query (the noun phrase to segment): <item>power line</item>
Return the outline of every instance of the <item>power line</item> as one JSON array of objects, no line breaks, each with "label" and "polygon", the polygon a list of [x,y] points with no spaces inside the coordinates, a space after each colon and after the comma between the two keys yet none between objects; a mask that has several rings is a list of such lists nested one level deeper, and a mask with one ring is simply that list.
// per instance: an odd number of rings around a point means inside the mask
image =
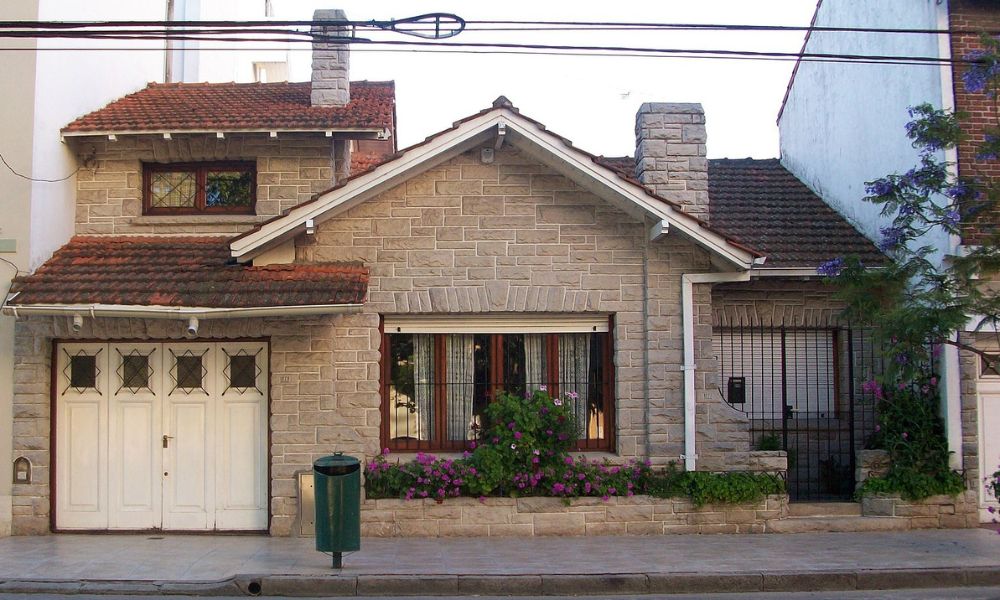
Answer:
[{"label": "power line", "polygon": [[78,173],[83,167],[79,167],[67,176],[61,178],[55,179],[34,178],[23,174],[15,170],[7,161],[4,156],[0,152],[0,162],[14,175],[20,178],[30,181],[52,183],[61,182],[69,179]]}]

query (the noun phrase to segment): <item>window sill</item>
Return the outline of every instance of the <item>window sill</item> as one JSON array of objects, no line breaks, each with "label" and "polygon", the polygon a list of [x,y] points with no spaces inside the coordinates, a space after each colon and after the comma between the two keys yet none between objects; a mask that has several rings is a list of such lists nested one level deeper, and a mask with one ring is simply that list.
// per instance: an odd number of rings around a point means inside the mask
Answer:
[{"label": "window sill", "polygon": [[271,217],[260,215],[238,215],[216,214],[206,214],[202,215],[142,215],[133,219],[131,223],[138,224],[180,225],[191,224],[244,224],[255,225],[263,222]]}]

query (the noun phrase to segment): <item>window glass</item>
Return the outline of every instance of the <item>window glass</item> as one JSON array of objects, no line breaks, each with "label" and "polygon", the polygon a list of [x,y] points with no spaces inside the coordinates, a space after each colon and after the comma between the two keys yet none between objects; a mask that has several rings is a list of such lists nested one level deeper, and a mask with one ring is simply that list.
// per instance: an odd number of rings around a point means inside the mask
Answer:
[{"label": "window glass", "polygon": [[383,417],[388,421],[389,447],[408,449],[461,449],[468,441],[480,438],[484,409],[497,393],[504,391],[516,396],[524,396],[542,388],[570,403],[576,416],[581,448],[604,448],[610,446],[611,379],[604,366],[610,363],[608,333],[580,333],[566,334],[544,333],[506,334],[386,334],[388,384],[383,386]]},{"label": "window glass", "polygon": [[203,387],[202,383],[203,373],[201,356],[176,356],[176,367],[177,387],[185,389],[195,389]]},{"label": "window glass", "polygon": [[253,179],[251,173],[244,171],[208,171],[206,178],[206,207],[231,207],[235,206],[244,207],[250,206],[252,201],[252,192],[251,188]]},{"label": "window glass", "polygon": [[256,387],[256,356],[252,355],[235,355],[229,357],[230,365],[230,387],[235,388],[252,388]]},{"label": "window glass", "polygon": [[195,207],[197,192],[197,182],[194,172],[177,172],[164,171],[152,173],[150,187],[150,206],[158,208],[176,208]]},{"label": "window glass", "polygon": [[97,366],[95,355],[76,355],[70,357],[70,386],[76,388],[96,388]]},{"label": "window glass", "polygon": [[136,390],[149,387],[149,361],[148,356],[138,354],[122,355],[122,387],[129,389]]}]

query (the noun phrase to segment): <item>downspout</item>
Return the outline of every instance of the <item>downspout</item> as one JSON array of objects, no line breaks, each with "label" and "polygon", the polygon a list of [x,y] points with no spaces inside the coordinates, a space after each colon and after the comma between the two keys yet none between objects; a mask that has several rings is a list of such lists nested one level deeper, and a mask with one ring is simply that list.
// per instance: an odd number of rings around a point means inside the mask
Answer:
[{"label": "downspout", "polygon": [[686,273],[681,275],[683,348],[684,398],[684,465],[686,471],[695,471],[697,464],[696,429],[696,404],[697,400],[695,384],[696,359],[695,354],[693,284],[736,282],[750,281],[750,271],[733,273]]},{"label": "downspout", "polygon": [[[961,399],[961,369],[958,347],[945,343],[941,358],[941,388],[940,411],[945,422],[947,444],[950,451],[949,466],[957,470],[963,469],[962,442]],[[946,111],[954,111],[955,105],[951,59],[950,35],[938,35],[939,55],[942,59],[940,70],[940,78],[942,109]],[[949,9],[947,1],[940,1],[937,8],[937,29],[949,31]],[[956,147],[945,149],[945,162],[948,166],[948,174],[953,178],[958,176],[958,156]],[[951,233],[948,240],[948,254],[955,255],[960,251],[961,237]],[[956,332],[951,335],[956,342],[960,334]]]}]

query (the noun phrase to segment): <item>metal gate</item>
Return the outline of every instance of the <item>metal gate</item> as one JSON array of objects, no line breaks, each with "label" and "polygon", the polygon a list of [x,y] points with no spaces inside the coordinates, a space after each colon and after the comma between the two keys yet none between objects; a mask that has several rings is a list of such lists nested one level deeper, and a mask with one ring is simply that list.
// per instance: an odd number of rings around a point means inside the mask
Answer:
[{"label": "metal gate", "polygon": [[876,427],[875,399],[864,392],[862,384],[880,371],[881,353],[876,351],[869,331],[844,327],[814,328],[769,327],[729,327],[716,330],[713,337],[714,353],[718,361],[719,391],[730,405],[746,413],[750,421],[751,448],[762,450],[786,450],[788,454],[788,490],[792,501],[840,501],[850,499],[854,491],[856,452],[864,446]]}]

